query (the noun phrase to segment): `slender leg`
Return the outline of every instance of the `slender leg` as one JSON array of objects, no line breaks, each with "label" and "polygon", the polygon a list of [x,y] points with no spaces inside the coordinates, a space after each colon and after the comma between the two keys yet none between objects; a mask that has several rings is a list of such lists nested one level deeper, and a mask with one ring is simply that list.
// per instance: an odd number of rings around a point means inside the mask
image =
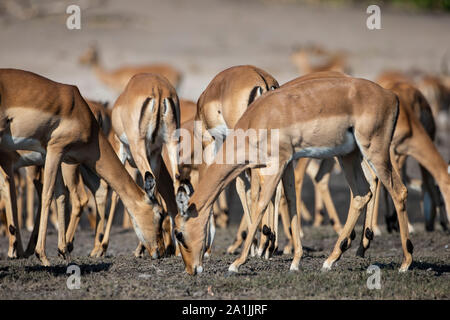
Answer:
[{"label": "slender leg", "polygon": [[50,265],[45,253],[46,235],[49,211],[55,185],[56,178],[61,161],[62,150],[55,146],[48,146],[47,151],[44,174],[42,196],[42,204],[39,231],[35,253],[38,258],[45,267]]},{"label": "slender leg", "polygon": [[378,217],[379,209],[380,197],[381,187],[381,183],[377,177],[377,184],[374,202],[374,209],[373,207],[374,212],[372,220],[374,237],[375,236],[377,236],[381,235],[381,230],[378,225]]},{"label": "slender leg", "polygon": [[2,153],[0,157],[0,176],[2,187],[2,196],[5,201],[7,228],[9,235],[9,241],[8,258],[18,258],[24,256],[20,232],[20,228],[18,226],[16,191],[12,163],[8,155]]},{"label": "slender leg", "polygon": [[[117,193],[113,192],[112,190],[111,200],[111,204],[108,218],[104,236],[101,245],[101,250],[99,254],[100,256],[104,256],[106,253],[109,244],[109,240],[112,227],[112,225],[117,204],[119,199]],[[128,215],[125,208],[124,210],[124,215]]]},{"label": "slender leg", "polygon": [[351,201],[347,220],[335,246],[331,254],[323,265],[322,270],[330,270],[333,263],[339,259],[344,251],[346,251],[350,246],[355,235],[354,228],[361,212],[369,201],[371,197],[371,193],[363,172],[361,165],[361,158],[359,150],[355,150],[355,151],[345,156],[339,158],[341,165],[351,190]]},{"label": "slender leg", "polygon": [[269,248],[270,254],[271,255],[275,254],[278,249],[278,241],[279,233],[278,235],[279,217],[279,208],[282,191],[282,185],[283,184],[279,183],[276,190],[276,193],[274,201],[274,207],[273,228],[273,237],[271,247]]},{"label": "slender leg", "polygon": [[238,272],[238,268],[246,261],[258,227],[261,221],[264,212],[270,201],[280,179],[283,172],[283,168],[275,175],[267,176],[260,176],[261,182],[260,181],[261,190],[259,200],[258,202],[252,200],[252,214],[254,219],[252,219],[252,224],[249,228],[249,232],[244,244],[243,250],[240,257],[238,258],[230,265],[229,270],[231,272]]},{"label": "slender leg", "polygon": [[63,163],[61,166],[61,169],[64,181],[69,191],[71,202],[71,211],[69,223],[66,234],[66,238],[68,245],[68,250],[72,252],[73,246],[74,235],[79,222],[81,217],[82,209],[87,201],[87,194],[84,204],[80,198],[80,194],[78,191],[79,180],[81,180],[79,169],[79,165],[67,164]]},{"label": "slender leg", "polygon": [[[372,241],[374,235],[373,228],[373,218],[377,199],[375,195],[370,200],[367,205],[365,221],[364,223],[361,241],[356,254],[357,256],[364,257],[365,251],[369,248],[371,239]],[[362,166],[366,179],[369,183],[372,196],[377,194],[378,183],[378,179],[375,174],[366,161],[363,161]]]},{"label": "slender leg", "polygon": [[25,223],[27,231],[31,231],[33,230],[34,220],[33,221],[34,213],[34,204],[35,190],[33,182],[34,178],[37,174],[37,167],[35,166],[25,167],[26,175],[26,204],[27,212],[26,223]]},{"label": "slender leg", "polygon": [[283,196],[281,200],[280,201],[280,209],[281,217],[283,228],[284,233],[288,240],[288,242],[284,248],[282,253],[288,255],[292,253],[293,245],[292,238],[291,223],[287,206],[287,201],[285,195],[283,191]]},{"label": "slender leg", "polygon": [[259,246],[257,252],[257,256],[262,257],[267,250],[270,240],[271,229],[270,224],[271,226],[270,219],[271,215],[270,211],[273,210],[273,206],[271,202],[270,201],[263,215],[261,231],[260,236],[260,241]]},{"label": "slender leg", "polygon": [[35,251],[38,235],[40,223],[40,219],[42,204],[43,175],[43,171],[42,167],[36,167],[34,173],[32,182],[36,190],[38,197],[38,207],[36,211],[36,216],[34,220],[35,222],[33,226],[32,234],[31,234],[25,254],[26,259],[27,258],[32,255]]},{"label": "slender leg", "polygon": [[[291,271],[296,271],[299,267],[299,263],[303,253],[300,234],[301,230],[301,216],[297,208],[297,203],[298,199],[301,199],[301,183],[299,183],[295,176],[295,172],[292,160],[287,166],[283,174],[283,187],[285,192],[288,208],[289,214],[291,218],[291,223],[292,237],[294,249],[294,256],[290,268]],[[302,159],[298,160],[301,161]]]},{"label": "slender leg", "polygon": [[318,172],[314,178],[316,185],[315,191],[320,193],[319,199],[323,202],[327,211],[332,225],[338,235],[342,229],[342,226],[338,215],[332,199],[330,194],[329,185],[329,180],[335,163],[334,158],[331,158],[322,160]]},{"label": "slender leg", "polygon": [[403,253],[403,260],[399,271],[403,272],[407,271],[412,261],[413,246],[409,238],[408,223],[406,211],[406,207],[407,189],[403,183],[399,172],[395,164],[391,163],[391,159],[394,159],[393,150],[391,149],[388,157],[375,146],[379,145],[375,140],[367,149],[363,148],[363,154],[364,156],[374,169],[377,175],[391,196],[397,213],[399,224]]},{"label": "slender leg", "polygon": [[[294,186],[295,190],[296,201],[298,205],[296,205],[297,214],[300,218],[301,215],[300,209],[302,208],[301,203],[304,203],[301,199],[301,193],[303,182],[304,176],[307,168],[310,162],[310,158],[300,158],[297,162],[293,173],[293,177],[295,178]],[[300,227],[300,234],[302,237],[303,233],[303,232]],[[286,191],[285,189],[285,193],[286,195]]]},{"label": "slender leg", "polygon": [[58,237],[58,254],[61,258],[65,259],[69,259],[69,254],[67,248],[66,242],[65,223],[65,207],[67,193],[64,184],[61,171],[61,168],[58,168],[58,171],[55,183],[54,200],[56,204],[57,208]]},{"label": "slender leg", "polygon": [[245,240],[247,236],[247,229],[248,225],[247,224],[247,220],[243,214],[236,236],[236,239],[234,243],[227,248],[227,253],[232,254],[236,253],[235,252],[241,245]]}]

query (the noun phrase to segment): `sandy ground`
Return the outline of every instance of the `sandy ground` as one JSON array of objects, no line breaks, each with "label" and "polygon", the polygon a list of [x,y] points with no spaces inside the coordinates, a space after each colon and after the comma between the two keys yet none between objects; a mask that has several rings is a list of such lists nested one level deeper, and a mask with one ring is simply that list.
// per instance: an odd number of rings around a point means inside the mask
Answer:
[{"label": "sandy ground", "polygon": [[[68,275],[65,262],[56,257],[56,235],[54,231],[48,238],[48,253],[52,267],[42,268],[35,257],[25,260],[8,261],[3,258],[0,262],[0,299],[200,299],[449,299],[450,263],[449,235],[440,230],[430,233],[424,232],[422,225],[414,225],[418,231],[410,238],[414,244],[414,262],[410,271],[403,275],[398,272],[402,254],[399,234],[385,234],[373,241],[365,259],[355,257],[361,229],[357,228],[357,238],[352,246],[328,273],[320,272],[321,265],[331,251],[337,237],[329,225],[315,229],[307,228],[303,242],[304,250],[299,272],[288,272],[292,256],[276,255],[269,261],[254,257],[241,267],[238,275],[228,276],[227,268],[237,256],[225,254],[226,247],[233,240],[236,227],[218,231],[212,256],[205,261],[203,274],[193,277],[186,274],[180,257],[172,257],[152,261],[149,257],[137,260],[132,253],[138,243],[134,231],[113,230],[111,243],[107,257],[99,259],[87,258],[93,243],[93,231],[85,230],[77,233],[72,262],[81,268],[80,289],[69,290],[67,286]],[[372,263],[380,267],[380,290],[369,290],[367,286],[367,269]],[[1,238],[0,243],[4,255],[7,241]],[[285,240],[280,238],[280,245],[284,246]]]},{"label": "sandy ground", "polygon": [[[101,60],[108,69],[122,65],[162,61],[172,63],[185,73],[179,92],[180,97],[196,100],[215,74],[228,67],[239,64],[253,64],[266,70],[283,83],[298,75],[288,58],[294,45],[315,42],[332,49],[347,50],[354,75],[372,79],[382,70],[392,68],[405,70],[415,68],[438,72],[445,51],[450,49],[450,15],[408,14],[382,8],[382,30],[371,31],[366,28],[366,8],[327,8],[301,5],[290,2],[215,0],[180,1],[79,1],[82,8],[82,30],[67,30],[66,25],[65,2],[54,0],[57,13],[21,20],[0,13],[0,67],[13,67],[33,71],[58,81],[77,85],[84,96],[92,99],[114,101],[117,96],[96,79],[92,71],[77,64],[77,57],[95,40],[101,51]],[[438,228],[434,233],[424,233],[417,192],[409,191],[408,212],[418,231],[411,237],[415,247],[415,262],[410,272],[401,276],[397,271],[401,257],[399,234],[385,234],[373,242],[366,259],[355,258],[356,242],[331,273],[321,274],[319,268],[331,250],[337,237],[329,226],[313,229],[307,226],[304,240],[305,252],[299,273],[287,273],[291,257],[279,255],[269,262],[253,258],[241,269],[242,273],[235,277],[226,277],[227,267],[235,257],[223,254],[232,240],[241,212],[237,206],[231,212],[232,228],[218,231],[213,257],[206,264],[206,273],[194,278],[184,275],[181,259],[174,257],[153,261],[148,259],[138,260],[131,256],[137,242],[134,232],[114,228],[108,257],[97,260],[86,257],[93,243],[93,231],[83,228],[76,237],[73,262],[81,266],[82,286],[80,290],[67,290],[65,264],[56,258],[56,237],[54,230],[48,239],[48,254],[55,267],[41,268],[36,259],[6,261],[7,239],[0,238],[0,299],[25,298],[98,298],[199,299],[277,298],[282,299],[315,298],[449,298],[449,267],[450,261],[449,236]],[[343,222],[345,218],[349,196],[341,174],[331,178],[331,191]],[[382,290],[366,289],[366,268],[374,262],[382,268]],[[439,149],[446,160],[450,159],[449,132],[439,131]],[[312,184],[307,180],[303,194],[307,207],[313,208]],[[417,167],[412,162],[407,164],[411,175],[418,177]],[[212,286],[213,297],[207,293],[207,286]]]}]

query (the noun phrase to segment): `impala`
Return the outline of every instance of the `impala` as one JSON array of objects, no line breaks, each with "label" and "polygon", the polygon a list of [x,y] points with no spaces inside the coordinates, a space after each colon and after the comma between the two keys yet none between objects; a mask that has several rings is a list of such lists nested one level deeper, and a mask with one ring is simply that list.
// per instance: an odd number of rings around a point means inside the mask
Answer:
[{"label": "impala", "polygon": [[131,78],[135,75],[141,73],[154,73],[165,77],[176,88],[178,87],[182,77],[180,72],[170,65],[162,63],[157,63],[148,65],[126,66],[121,67],[112,71],[105,70],[100,63],[98,50],[96,46],[92,45],[88,49],[79,59],[80,64],[92,67],[99,80],[118,93],[122,92]]},{"label": "impala", "polygon": [[[55,181],[60,179],[60,162],[75,163],[82,163],[106,181],[118,194],[129,211],[137,237],[153,257],[157,257],[163,248],[160,229],[161,211],[156,204],[148,200],[145,192],[136,185],[119,160],[102,132],[92,113],[76,87],[55,82],[33,73],[14,69],[0,69],[0,131],[1,137],[0,150],[30,150],[40,153],[45,159],[45,168],[43,180],[42,203],[39,232],[35,253],[43,265],[50,265],[45,253],[45,245],[49,206],[55,189]],[[8,226],[15,230],[15,240],[20,240],[20,230],[16,227],[17,216],[8,219]],[[22,245],[17,242],[14,246],[19,249]]]},{"label": "impala", "polygon": [[[267,206],[281,178],[282,178],[292,220],[293,239],[295,253],[290,269],[297,270],[302,253],[301,239],[299,234],[300,218],[296,211],[292,160],[304,157],[328,158],[334,156],[338,157],[352,192],[352,197],[348,218],[330,257],[324,262],[323,269],[328,270],[332,265],[351,244],[357,219],[372,195],[361,165],[362,158],[368,162],[393,198],[399,219],[402,246],[404,258],[399,271],[407,271],[412,261],[412,244],[408,237],[408,229],[405,206],[407,191],[399,175],[392,167],[390,156],[390,144],[398,114],[398,98],[391,92],[368,80],[335,76],[291,82],[255,101],[246,111],[237,123],[234,129],[268,129],[279,137],[279,150],[267,150],[267,157],[257,162],[249,162],[251,152],[258,152],[258,142],[252,143],[247,140],[245,145],[234,149],[235,154],[245,154],[245,161],[231,164],[211,164],[205,172],[207,178],[199,180],[199,186],[189,202],[189,208],[178,215],[175,222],[177,238],[180,242],[180,248],[187,273],[192,274],[201,273],[206,234],[205,227],[209,219],[211,206],[223,188],[245,170],[251,168],[258,168],[275,165],[279,168],[274,174],[260,175],[260,184],[261,188],[258,201],[252,202],[253,214],[256,219],[252,221],[242,254],[228,269],[232,272],[237,272],[240,265],[245,262],[258,225]],[[236,138],[230,136],[221,149],[224,149],[229,140]]]}]

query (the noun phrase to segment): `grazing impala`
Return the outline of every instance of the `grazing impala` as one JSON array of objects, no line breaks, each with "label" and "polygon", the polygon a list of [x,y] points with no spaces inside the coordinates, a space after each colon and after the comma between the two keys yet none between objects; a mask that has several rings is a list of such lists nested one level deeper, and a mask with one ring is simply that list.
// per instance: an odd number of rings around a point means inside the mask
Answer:
[{"label": "grazing impala", "polygon": [[[132,77],[124,91],[117,100],[112,110],[112,122],[115,133],[121,142],[119,156],[122,162],[128,161],[132,166],[137,168],[142,176],[144,183],[144,188],[150,201],[156,201],[156,195],[161,195],[165,203],[166,210],[171,217],[175,217],[177,210],[175,195],[181,186],[179,182],[190,183],[186,181],[180,181],[178,161],[178,150],[179,138],[175,137],[176,132],[180,127],[180,110],[178,97],[174,88],[165,78],[156,74],[139,74]],[[162,156],[163,146],[167,153],[168,162],[164,163]],[[162,170],[166,171],[166,164],[169,175],[162,176]],[[137,255],[140,255],[138,247]]]},{"label": "grazing impala", "polygon": [[166,77],[172,85],[176,88],[178,87],[181,79],[181,73],[173,67],[167,64],[156,64],[137,66],[125,66],[112,71],[105,70],[101,65],[99,61],[97,46],[92,46],[79,58],[79,62],[84,65],[87,65],[92,67],[97,77],[106,85],[119,93],[123,91],[130,79],[135,75],[141,73],[154,73]]},{"label": "grazing impala", "polygon": [[290,57],[292,62],[298,69],[298,70],[301,75],[318,72],[335,71],[340,72],[349,73],[349,68],[347,64],[347,55],[343,52],[331,52],[317,45],[308,45],[302,47],[296,48]]},{"label": "grazing impala", "polygon": [[[304,157],[328,158],[338,156],[352,192],[352,197],[348,218],[332,253],[323,266],[324,270],[330,269],[332,265],[351,244],[357,219],[372,196],[361,166],[362,158],[368,162],[393,198],[400,224],[402,248],[404,256],[400,271],[407,271],[412,261],[412,244],[408,237],[405,204],[407,192],[398,173],[392,169],[390,158],[390,144],[398,114],[398,98],[391,92],[368,80],[345,77],[326,77],[291,82],[255,101],[246,111],[236,125],[235,129],[268,129],[270,134],[279,136],[278,150],[267,149],[267,157],[255,162],[249,160],[251,152],[257,152],[261,140],[253,141],[247,139],[245,145],[235,145],[233,151],[237,154],[245,154],[245,161],[231,164],[213,164],[208,167],[205,179],[200,179],[198,188],[190,200],[188,209],[176,217],[176,233],[187,272],[191,274],[201,272],[206,232],[205,227],[209,219],[211,206],[224,187],[245,170],[251,168],[276,166],[278,170],[274,173],[260,176],[260,195],[258,201],[252,202],[256,219],[252,221],[242,254],[230,267],[230,271],[235,272],[245,262],[258,225],[267,206],[282,176],[291,216],[295,253],[290,270],[297,270],[302,253],[302,248],[299,233],[300,219],[296,211],[292,160]],[[236,137],[228,136],[226,144]]]},{"label": "grazing impala", "polygon": [[[60,179],[60,162],[85,164],[91,171],[96,173],[108,183],[118,194],[129,211],[137,237],[153,257],[157,257],[163,247],[160,234],[160,220],[162,219],[158,205],[149,201],[144,191],[135,184],[118,159],[84,100],[75,86],[57,83],[31,72],[13,69],[0,69],[0,133],[1,137],[0,150],[29,150],[39,152],[45,159],[45,168],[43,180],[42,203],[39,232],[35,253],[44,266],[50,264],[45,254],[45,245],[49,206],[55,189],[55,181]],[[16,227],[17,216],[8,218],[8,224],[15,232],[16,239],[20,241],[20,230]],[[19,249],[22,245],[17,242],[14,247]]]},{"label": "grazing impala", "polygon": [[[263,70],[250,65],[243,65],[229,68],[216,75],[201,95],[197,103],[197,113],[195,119],[197,123],[201,123],[201,128],[194,127],[194,136],[202,142],[203,152],[205,153],[204,158],[208,159],[212,159],[214,155],[227,135],[230,129],[232,129],[250,104],[256,99],[264,93],[279,87],[278,82],[269,74]],[[250,219],[243,177],[239,177],[236,181],[236,188],[245,213],[243,218]],[[214,210],[218,220],[225,220],[226,212]],[[203,162],[200,166],[199,171],[199,180],[207,166],[207,162]],[[241,239],[242,232],[238,232],[237,239],[238,243]],[[222,192],[221,197],[226,196]],[[220,201],[225,202],[223,198]]]}]

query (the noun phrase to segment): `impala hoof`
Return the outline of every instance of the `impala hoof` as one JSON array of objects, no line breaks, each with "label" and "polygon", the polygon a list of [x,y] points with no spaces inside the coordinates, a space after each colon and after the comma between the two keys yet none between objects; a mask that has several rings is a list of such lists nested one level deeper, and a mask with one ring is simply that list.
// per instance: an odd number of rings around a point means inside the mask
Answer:
[{"label": "impala hoof", "polygon": [[237,267],[233,264],[229,266],[228,271],[230,273],[238,273],[238,267]]},{"label": "impala hoof", "polygon": [[325,261],[322,267],[321,271],[323,272],[327,272],[331,270],[332,265],[333,264],[327,261]]}]

